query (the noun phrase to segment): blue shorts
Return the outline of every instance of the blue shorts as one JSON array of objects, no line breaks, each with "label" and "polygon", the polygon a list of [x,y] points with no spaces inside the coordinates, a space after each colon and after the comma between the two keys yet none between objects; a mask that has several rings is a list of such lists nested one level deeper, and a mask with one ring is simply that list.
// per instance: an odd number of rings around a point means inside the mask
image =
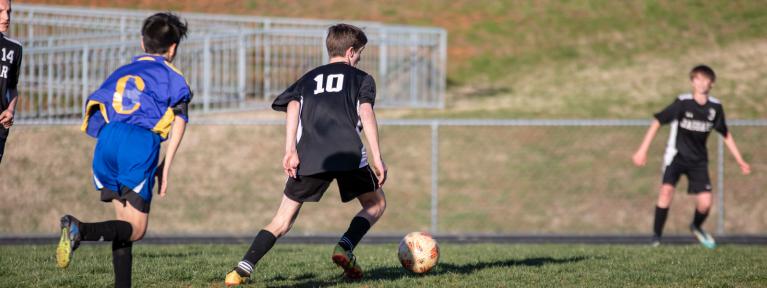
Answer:
[{"label": "blue shorts", "polygon": [[97,143],[95,148],[92,167],[94,176],[93,181],[96,188],[101,191],[101,201],[108,202],[117,199],[124,203],[128,202],[135,208],[145,213],[149,211],[162,139],[159,135],[148,130],[134,125],[118,122],[112,122],[103,127],[99,133]]}]

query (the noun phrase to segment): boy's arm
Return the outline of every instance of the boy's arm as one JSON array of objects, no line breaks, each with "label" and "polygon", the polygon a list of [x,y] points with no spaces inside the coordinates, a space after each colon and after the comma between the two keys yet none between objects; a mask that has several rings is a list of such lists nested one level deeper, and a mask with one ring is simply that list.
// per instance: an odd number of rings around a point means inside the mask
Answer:
[{"label": "boy's arm", "polygon": [[167,190],[169,172],[173,162],[175,155],[183,137],[184,136],[187,123],[181,116],[175,116],[171,129],[170,139],[168,139],[168,145],[164,159],[158,168],[157,175],[159,181],[158,193],[161,197],[165,197]]},{"label": "boy's arm", "polygon": [[283,165],[284,171],[288,177],[296,178],[296,174],[298,166],[300,163],[296,147],[296,140],[298,129],[300,106],[300,102],[293,100],[288,103],[287,107],[286,120],[285,155],[283,159]]},{"label": "boy's arm", "polygon": [[17,102],[18,98],[18,93],[17,89],[9,89],[8,91],[10,94],[12,99],[9,104],[7,109],[3,111],[0,111],[0,123],[5,129],[9,129],[13,124],[13,120],[15,113],[15,109]]},{"label": "boy's arm", "polygon": [[644,166],[646,163],[648,150],[650,145],[661,125],[659,121],[655,118],[648,129],[640,146],[634,154],[632,158],[635,165],[638,166]]},{"label": "boy's arm", "polygon": [[731,132],[728,132],[726,137],[724,138],[724,142],[731,153],[739,165],[741,170],[744,175],[750,174],[751,170],[750,165],[746,162],[743,159],[736,144]]},{"label": "boy's arm", "polygon": [[382,158],[379,143],[377,122],[372,103],[362,103],[359,109],[359,113],[363,127],[364,133],[369,145],[372,162],[374,170],[379,182],[379,186],[383,186],[387,176],[387,168]]}]

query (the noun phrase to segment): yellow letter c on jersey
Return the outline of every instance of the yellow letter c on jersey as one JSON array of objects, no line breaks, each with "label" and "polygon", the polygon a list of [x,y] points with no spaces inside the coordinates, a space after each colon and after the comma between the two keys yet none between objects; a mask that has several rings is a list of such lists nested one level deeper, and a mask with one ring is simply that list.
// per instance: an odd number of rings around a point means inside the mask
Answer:
[{"label": "yellow letter c on jersey", "polygon": [[116,90],[113,95],[112,106],[117,113],[122,114],[130,114],[134,112],[139,109],[140,105],[138,98],[132,99],[134,103],[133,107],[127,110],[123,106],[123,98],[126,91],[127,82],[133,78],[135,87],[137,88],[139,92],[143,92],[145,85],[143,79],[137,76],[133,75],[128,75],[122,77],[117,81]]}]

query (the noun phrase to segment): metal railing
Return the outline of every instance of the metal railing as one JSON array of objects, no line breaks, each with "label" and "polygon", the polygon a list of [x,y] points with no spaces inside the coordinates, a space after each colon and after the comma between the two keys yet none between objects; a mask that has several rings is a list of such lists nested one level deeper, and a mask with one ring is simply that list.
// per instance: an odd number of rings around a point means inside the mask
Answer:
[{"label": "metal railing", "polygon": [[[652,121],[633,119],[399,119],[397,120],[381,120],[379,125],[384,126],[428,127],[430,131],[430,223],[430,232],[435,234],[444,232],[439,230],[440,168],[440,151],[440,129],[446,127],[555,127],[559,128],[568,127],[647,127]],[[717,185],[714,192],[716,199],[716,233],[724,236],[727,232],[725,228],[726,215],[725,186],[725,172],[724,168],[725,158],[723,137],[716,134],[716,152],[715,168],[711,170],[713,179]],[[284,121],[260,119],[256,120],[209,120],[203,121],[202,125],[283,125]],[[727,122],[730,127],[767,127],[767,119],[757,119],[755,120],[733,120]],[[665,139],[664,134],[657,138]],[[656,138],[656,142],[661,140]]]},{"label": "metal railing", "polygon": [[[422,191],[414,194],[428,193],[429,197],[407,200],[420,203],[416,207],[428,207],[428,213],[424,213],[429,228],[433,233],[488,232],[485,228],[454,222],[477,217],[484,222],[494,222],[484,217],[498,216],[498,205],[504,207],[536,194],[549,193],[535,201],[545,201],[537,211],[532,206],[520,209],[531,209],[530,215],[545,215],[563,205],[571,205],[580,197],[600,197],[620,195],[591,203],[608,202],[609,211],[596,212],[565,208],[558,217],[569,218],[576,217],[591,218],[600,213],[614,213],[627,209],[636,209],[637,200],[649,203],[656,197],[655,183],[659,176],[653,166],[655,160],[660,161],[660,152],[649,155],[652,163],[641,169],[631,167],[628,163],[632,153],[650,120],[599,119],[589,120],[567,119],[516,119],[512,120],[482,119],[403,119],[380,121],[383,142],[393,141],[400,150],[419,150],[417,157],[392,156],[392,167],[411,166],[410,170],[393,169],[397,179],[388,187],[410,187]],[[713,214],[717,234],[742,233],[742,225],[730,230],[726,229],[727,221],[751,221],[740,216],[745,210],[743,200],[729,199],[724,196],[736,189],[738,195],[753,194],[763,183],[742,184],[733,182],[725,186],[725,175],[733,175],[737,169],[732,167],[725,171],[724,145],[721,137],[714,135],[717,147],[712,147],[711,171],[715,186],[716,207]],[[754,138],[767,124],[767,119],[754,120],[732,120],[727,123],[738,136],[739,145],[754,167],[760,167],[765,164],[759,159],[761,140]],[[239,119],[227,120],[198,119],[192,124],[202,126],[268,126],[283,125],[284,121],[260,119],[250,120]],[[633,218],[622,222],[606,221],[614,224],[595,224],[598,228],[584,226],[585,231],[597,229],[615,229],[632,233],[648,231],[637,225],[643,223]],[[540,233],[534,229],[577,232],[577,226],[557,227],[544,220],[538,225],[522,219],[523,227],[513,227],[524,233]],[[489,198],[506,197],[507,192],[516,195],[485,204],[460,199],[469,195],[485,195]],[[653,147],[660,150],[667,135],[660,134]],[[467,209],[473,216],[456,216],[458,206]],[[44,120],[18,122],[22,125],[52,124]],[[496,172],[477,180],[478,169]],[[604,137],[604,140],[586,141],[587,145],[577,146],[581,139]],[[52,123],[66,125],[79,124],[75,119]],[[618,183],[612,189],[592,182]],[[521,187],[515,186],[521,182],[541,184]],[[428,180],[417,177],[406,180],[404,175],[421,175]],[[423,213],[412,210],[405,210],[398,213],[413,214]],[[414,131],[395,132],[391,129],[418,129]],[[496,219],[495,228],[508,222]],[[738,215],[727,218],[727,211],[735,211]],[[390,140],[393,134],[408,137]],[[494,182],[492,186],[482,186],[484,181]],[[407,183],[403,186],[403,181],[414,181],[422,184]],[[602,147],[592,147],[598,143],[607,143]],[[526,177],[526,181],[520,181],[517,177]],[[577,195],[569,201],[567,195]],[[603,170],[592,170],[601,165]],[[737,178],[741,183],[746,178]],[[484,165],[483,161],[494,161]]]},{"label": "metal railing", "polygon": [[[264,108],[280,92],[307,71],[326,62],[328,58],[324,46],[325,29],[336,21],[236,16],[185,13],[181,16],[189,21],[192,32],[190,38],[182,43],[175,64],[183,71],[195,94],[192,110],[205,112]],[[129,62],[130,57],[141,53],[139,46],[139,33],[141,21],[152,12],[102,9],[84,9],[18,4],[14,6],[14,23],[11,34],[26,44],[20,82],[20,92],[26,99],[17,110],[19,119],[46,119],[50,121],[79,118],[83,105],[83,99],[105,79],[111,71]],[[382,107],[443,108],[446,77],[446,33],[443,29],[388,25],[372,22],[352,22],[365,28],[369,41],[359,67],[372,75],[377,80],[378,92],[377,106]]]}]

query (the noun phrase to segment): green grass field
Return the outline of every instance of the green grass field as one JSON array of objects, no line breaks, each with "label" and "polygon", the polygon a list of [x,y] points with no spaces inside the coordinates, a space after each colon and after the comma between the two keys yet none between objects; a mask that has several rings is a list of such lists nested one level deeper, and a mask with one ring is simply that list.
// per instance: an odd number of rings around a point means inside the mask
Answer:
[{"label": "green grass field", "polygon": [[[445,244],[441,246],[440,264],[425,276],[412,275],[402,269],[396,258],[396,244],[361,245],[356,251],[366,273],[365,281],[347,282],[339,278],[340,270],[329,261],[330,245],[282,245],[278,244],[257,266],[257,274],[247,287],[317,287],[322,286],[361,287],[662,287],[764,287],[767,283],[767,276],[764,272],[767,267],[767,246],[724,246],[712,251],[693,245],[652,247],[644,246],[578,245]],[[133,286],[138,287],[221,287],[226,273],[240,258],[247,245],[138,245],[134,246]],[[0,287],[109,287],[113,280],[110,245],[86,245],[77,251],[73,263],[66,271],[55,268],[54,245],[41,246],[0,246]]]}]

